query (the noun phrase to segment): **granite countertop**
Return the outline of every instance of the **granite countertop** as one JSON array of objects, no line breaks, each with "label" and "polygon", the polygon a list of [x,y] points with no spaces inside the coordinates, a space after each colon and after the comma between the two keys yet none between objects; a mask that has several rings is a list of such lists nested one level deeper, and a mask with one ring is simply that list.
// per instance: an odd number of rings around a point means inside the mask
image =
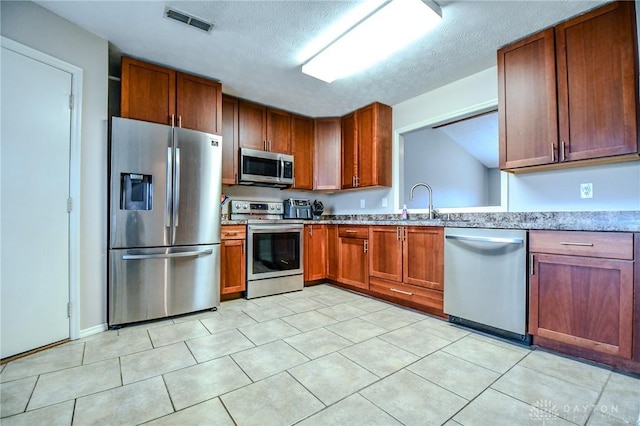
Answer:
[{"label": "granite countertop", "polygon": [[[492,213],[460,213],[444,214],[443,218],[429,219],[423,214],[409,214],[409,220],[401,220],[400,215],[388,214],[358,215],[324,215],[321,220],[309,220],[304,223],[362,225],[422,226],[519,229],[536,230],[564,230],[640,232],[640,211],[623,211],[621,212],[514,212]],[[228,220],[224,219],[222,225],[247,224],[247,220]]]}]

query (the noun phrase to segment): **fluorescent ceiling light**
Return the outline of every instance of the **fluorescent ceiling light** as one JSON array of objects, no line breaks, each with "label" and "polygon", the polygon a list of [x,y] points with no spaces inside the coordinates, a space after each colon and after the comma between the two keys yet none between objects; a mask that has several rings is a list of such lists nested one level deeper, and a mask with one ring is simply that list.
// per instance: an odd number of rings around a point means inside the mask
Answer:
[{"label": "fluorescent ceiling light", "polygon": [[433,2],[418,0],[393,0],[380,8],[331,44],[302,66],[302,72],[329,83],[337,79],[351,75],[363,70],[384,59],[422,36],[440,21],[441,17],[440,9]]}]

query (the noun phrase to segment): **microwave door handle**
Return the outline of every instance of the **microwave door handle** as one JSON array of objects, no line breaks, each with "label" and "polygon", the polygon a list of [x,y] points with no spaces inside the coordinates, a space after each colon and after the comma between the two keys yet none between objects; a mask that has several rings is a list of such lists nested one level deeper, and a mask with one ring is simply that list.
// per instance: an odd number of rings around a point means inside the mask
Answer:
[{"label": "microwave door handle", "polygon": [[283,157],[280,157],[280,171],[279,176],[280,174],[280,179],[282,182],[285,178],[285,161]]}]

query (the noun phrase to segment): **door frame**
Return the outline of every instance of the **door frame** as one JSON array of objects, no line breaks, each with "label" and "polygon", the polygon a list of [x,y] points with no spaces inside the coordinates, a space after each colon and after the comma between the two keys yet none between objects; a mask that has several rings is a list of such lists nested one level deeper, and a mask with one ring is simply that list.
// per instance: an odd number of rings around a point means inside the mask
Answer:
[{"label": "door frame", "polygon": [[73,105],[70,116],[69,196],[71,200],[71,209],[69,216],[69,299],[70,306],[69,329],[70,340],[74,340],[80,338],[80,307],[79,303],[80,285],[80,257],[81,183],[81,131],[83,69],[3,36],[0,41],[2,47],[68,73],[72,76],[71,90],[73,97]]}]

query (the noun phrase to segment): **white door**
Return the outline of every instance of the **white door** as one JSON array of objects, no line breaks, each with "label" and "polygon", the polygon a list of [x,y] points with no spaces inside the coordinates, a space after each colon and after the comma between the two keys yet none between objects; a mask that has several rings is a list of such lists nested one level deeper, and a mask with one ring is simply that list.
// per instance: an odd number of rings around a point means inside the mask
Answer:
[{"label": "white door", "polygon": [[6,357],[69,338],[69,319],[67,313],[69,298],[69,216],[67,210],[67,200],[69,195],[70,134],[71,112],[69,102],[72,86],[72,74],[3,47],[1,65],[1,205],[0,242],[1,358]]}]

